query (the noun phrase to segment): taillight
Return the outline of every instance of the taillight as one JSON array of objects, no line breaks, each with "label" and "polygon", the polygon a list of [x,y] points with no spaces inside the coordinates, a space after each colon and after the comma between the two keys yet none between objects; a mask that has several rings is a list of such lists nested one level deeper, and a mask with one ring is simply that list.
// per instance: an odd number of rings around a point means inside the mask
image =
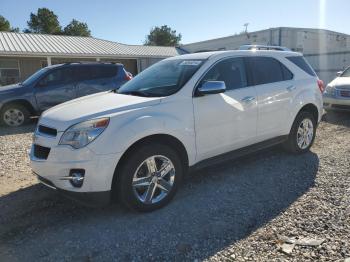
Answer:
[{"label": "taillight", "polygon": [[324,82],[322,80],[318,79],[317,82],[319,88],[322,94],[325,90]]},{"label": "taillight", "polygon": [[131,73],[127,72],[125,72],[125,78],[124,79],[128,81],[132,79],[133,77]]}]

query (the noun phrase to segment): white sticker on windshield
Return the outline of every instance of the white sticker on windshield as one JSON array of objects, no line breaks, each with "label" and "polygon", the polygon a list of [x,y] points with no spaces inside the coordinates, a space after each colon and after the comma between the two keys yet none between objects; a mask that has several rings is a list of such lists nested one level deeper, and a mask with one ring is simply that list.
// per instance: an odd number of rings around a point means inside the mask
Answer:
[{"label": "white sticker on windshield", "polygon": [[179,64],[182,66],[182,65],[189,66],[199,66],[197,65],[201,64],[202,61],[194,60],[190,61],[192,60],[185,60],[187,61],[183,61]]}]

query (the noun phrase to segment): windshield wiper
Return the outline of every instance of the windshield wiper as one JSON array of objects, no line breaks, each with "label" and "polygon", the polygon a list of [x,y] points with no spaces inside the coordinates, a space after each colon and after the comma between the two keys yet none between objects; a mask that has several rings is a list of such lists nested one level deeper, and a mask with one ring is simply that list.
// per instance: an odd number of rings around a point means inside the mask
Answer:
[{"label": "windshield wiper", "polygon": [[148,93],[144,91],[134,90],[136,91],[128,91],[120,93],[117,90],[116,93],[121,94],[127,95],[138,96],[144,97],[148,97],[152,96]]}]

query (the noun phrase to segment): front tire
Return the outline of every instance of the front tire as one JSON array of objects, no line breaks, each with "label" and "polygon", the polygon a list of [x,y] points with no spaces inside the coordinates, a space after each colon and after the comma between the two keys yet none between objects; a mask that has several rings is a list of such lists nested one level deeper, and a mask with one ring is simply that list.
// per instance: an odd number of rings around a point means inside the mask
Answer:
[{"label": "front tire", "polygon": [[310,149],[313,144],[316,134],[316,129],[317,123],[313,115],[309,112],[305,111],[301,111],[297,116],[294,122],[287,141],[284,144],[284,148],[288,151],[294,153],[305,153]]},{"label": "front tire", "polygon": [[30,118],[30,113],[26,107],[20,104],[8,104],[10,105],[6,105],[1,109],[0,114],[0,123],[3,125],[10,127],[18,127],[23,125],[29,122]]},{"label": "front tire", "polygon": [[160,208],[164,206],[173,198],[182,179],[183,175],[183,166],[177,152],[170,147],[160,144],[147,144],[133,151],[122,165],[116,181],[116,185],[121,203],[128,208],[143,212],[149,212]]}]

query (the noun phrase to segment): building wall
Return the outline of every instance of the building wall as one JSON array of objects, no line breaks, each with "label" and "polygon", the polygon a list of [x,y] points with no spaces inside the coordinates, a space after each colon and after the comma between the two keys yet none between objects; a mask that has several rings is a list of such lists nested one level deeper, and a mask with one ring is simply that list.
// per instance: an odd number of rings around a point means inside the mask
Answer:
[{"label": "building wall", "polygon": [[45,66],[46,60],[46,58],[19,58],[20,68],[20,81],[23,81],[38,70]]},{"label": "building wall", "polygon": [[[11,57],[0,57],[0,85],[4,85],[23,81],[24,80],[29,76],[35,72],[42,67],[42,62],[47,60],[45,59],[47,58],[31,58]],[[10,61],[10,64],[16,64],[16,70],[12,65],[11,67],[11,71],[12,71],[11,75],[7,74],[9,72],[4,72],[9,70],[7,64],[9,64]]]},{"label": "building wall", "polygon": [[156,58],[141,58],[143,59],[139,59],[139,68],[140,72],[144,70],[148,67],[164,59]]},{"label": "building wall", "polygon": [[305,58],[308,60],[315,70],[319,77],[321,79],[327,84],[335,78],[338,71],[342,71],[350,66],[350,50],[345,52],[341,52],[337,53],[336,52],[330,53],[311,55],[305,55]]},{"label": "building wall", "polygon": [[278,38],[279,29],[268,29],[270,30],[265,30],[252,33],[247,33],[220,38],[205,41],[184,45],[181,47],[192,53],[198,52],[218,50],[233,50],[238,49],[241,45],[252,44],[261,44],[278,45],[279,37]]},{"label": "building wall", "polygon": [[350,65],[350,36],[343,34],[326,30],[295,28],[274,28],[266,30],[242,34],[184,45],[181,47],[190,52],[197,52],[217,50],[233,50],[238,49],[241,45],[250,44],[273,45],[278,45],[285,46],[294,51],[302,52],[318,74],[321,79],[326,83],[330,82],[334,78],[337,71],[340,71]]}]

